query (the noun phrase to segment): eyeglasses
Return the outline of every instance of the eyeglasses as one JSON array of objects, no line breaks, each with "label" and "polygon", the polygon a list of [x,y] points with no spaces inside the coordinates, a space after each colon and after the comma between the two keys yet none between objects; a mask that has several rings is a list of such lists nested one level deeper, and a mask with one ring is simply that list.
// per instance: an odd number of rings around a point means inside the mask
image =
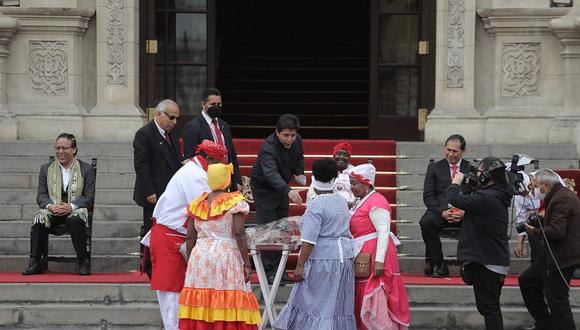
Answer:
[{"label": "eyeglasses", "polygon": [[167,119],[174,120],[175,120],[179,119],[179,116],[173,116],[168,114],[167,112],[163,111],[162,112],[169,118]]}]

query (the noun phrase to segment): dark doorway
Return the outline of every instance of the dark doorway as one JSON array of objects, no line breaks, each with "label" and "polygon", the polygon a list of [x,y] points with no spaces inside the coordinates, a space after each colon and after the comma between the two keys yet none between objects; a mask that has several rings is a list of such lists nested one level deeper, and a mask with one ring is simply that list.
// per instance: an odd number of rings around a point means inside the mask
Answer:
[{"label": "dark doorway", "polygon": [[368,116],[369,86],[369,2],[346,0],[278,0],[244,0],[232,1],[218,0],[216,25],[217,66],[216,85],[223,92],[224,118],[229,123],[236,137],[264,137],[273,131],[277,118],[284,113],[295,113],[301,118],[302,136],[309,138],[367,138],[369,129]]}]

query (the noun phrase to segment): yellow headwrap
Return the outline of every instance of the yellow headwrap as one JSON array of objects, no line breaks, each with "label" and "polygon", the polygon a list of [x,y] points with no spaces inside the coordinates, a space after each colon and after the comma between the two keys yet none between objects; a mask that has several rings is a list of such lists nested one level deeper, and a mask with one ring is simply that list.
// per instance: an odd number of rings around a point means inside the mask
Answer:
[{"label": "yellow headwrap", "polygon": [[230,163],[226,165],[219,163],[208,165],[207,175],[208,177],[208,185],[212,191],[221,190],[226,190],[230,186],[231,180],[231,174],[233,174],[233,165]]}]

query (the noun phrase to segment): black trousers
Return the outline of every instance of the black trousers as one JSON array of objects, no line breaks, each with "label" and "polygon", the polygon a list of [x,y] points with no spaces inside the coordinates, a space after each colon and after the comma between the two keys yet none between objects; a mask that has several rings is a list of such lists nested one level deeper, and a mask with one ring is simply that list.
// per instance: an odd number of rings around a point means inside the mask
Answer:
[{"label": "black trousers", "polygon": [[[140,244],[140,250],[142,258],[141,263],[143,270],[148,276],[151,280],[152,272],[152,266],[150,252],[149,248],[144,246]],[[143,207],[143,225],[141,228],[141,238],[150,230],[152,226],[151,221],[153,215],[154,207],[153,205],[150,207]]]},{"label": "black trousers", "polygon": [[519,278],[520,289],[525,304],[528,311],[535,321],[535,325],[540,329],[545,330],[545,329],[562,330],[576,329],[569,302],[569,290],[568,286],[576,266],[561,269],[562,275],[557,270],[548,272],[543,254],[543,248],[540,244],[540,239],[533,236],[529,236],[532,250],[539,249],[530,266],[522,274]]},{"label": "black trousers", "polygon": [[[274,193],[267,191],[261,191],[257,189],[253,189],[254,204],[256,209],[256,216],[258,224],[265,224],[287,217],[289,213],[289,199],[287,195],[282,195],[278,193]],[[261,255],[265,270],[268,275],[275,274],[281,258],[281,252],[262,252]]]},{"label": "black trousers", "polygon": [[[86,224],[83,220],[76,216],[72,216],[68,217],[64,216],[52,216],[50,220],[51,222],[51,226],[66,224],[70,233],[71,238],[78,260],[86,260],[88,256],[86,246],[87,242],[86,229]],[[44,251],[44,245],[48,242],[49,228],[46,228],[44,224],[33,224],[31,232],[31,240],[30,257],[41,257]]]},{"label": "black trousers", "polygon": [[442,228],[451,227],[458,227],[460,224],[453,224],[446,221],[437,213],[427,210],[420,220],[421,233],[426,247],[426,257],[431,263],[435,264],[444,261],[442,249],[441,241],[439,236]]},{"label": "black trousers", "polygon": [[505,277],[505,275],[496,273],[490,270],[483,265],[478,263],[468,263],[465,267],[469,269],[475,296],[476,306],[479,313],[484,317],[486,330],[503,330],[503,319],[500,307],[500,297]]}]

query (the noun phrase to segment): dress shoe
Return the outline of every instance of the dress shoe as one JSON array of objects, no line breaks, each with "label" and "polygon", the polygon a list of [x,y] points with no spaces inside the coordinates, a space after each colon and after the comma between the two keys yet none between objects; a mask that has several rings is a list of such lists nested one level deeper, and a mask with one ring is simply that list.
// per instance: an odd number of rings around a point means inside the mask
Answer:
[{"label": "dress shoe", "polygon": [[449,271],[447,266],[445,262],[444,261],[436,264],[434,268],[431,276],[434,277],[444,278],[449,276]]},{"label": "dress shoe", "polygon": [[42,266],[40,257],[31,257],[30,260],[29,267],[21,274],[24,275],[28,275],[43,274]]},{"label": "dress shoe", "polygon": [[521,330],[537,330],[537,326],[536,328],[535,324],[530,324],[532,325],[523,326],[522,325]]},{"label": "dress shoe", "polygon": [[78,271],[79,275],[89,275],[91,274],[89,265],[87,260],[85,258],[84,260],[80,260],[78,266]]}]

